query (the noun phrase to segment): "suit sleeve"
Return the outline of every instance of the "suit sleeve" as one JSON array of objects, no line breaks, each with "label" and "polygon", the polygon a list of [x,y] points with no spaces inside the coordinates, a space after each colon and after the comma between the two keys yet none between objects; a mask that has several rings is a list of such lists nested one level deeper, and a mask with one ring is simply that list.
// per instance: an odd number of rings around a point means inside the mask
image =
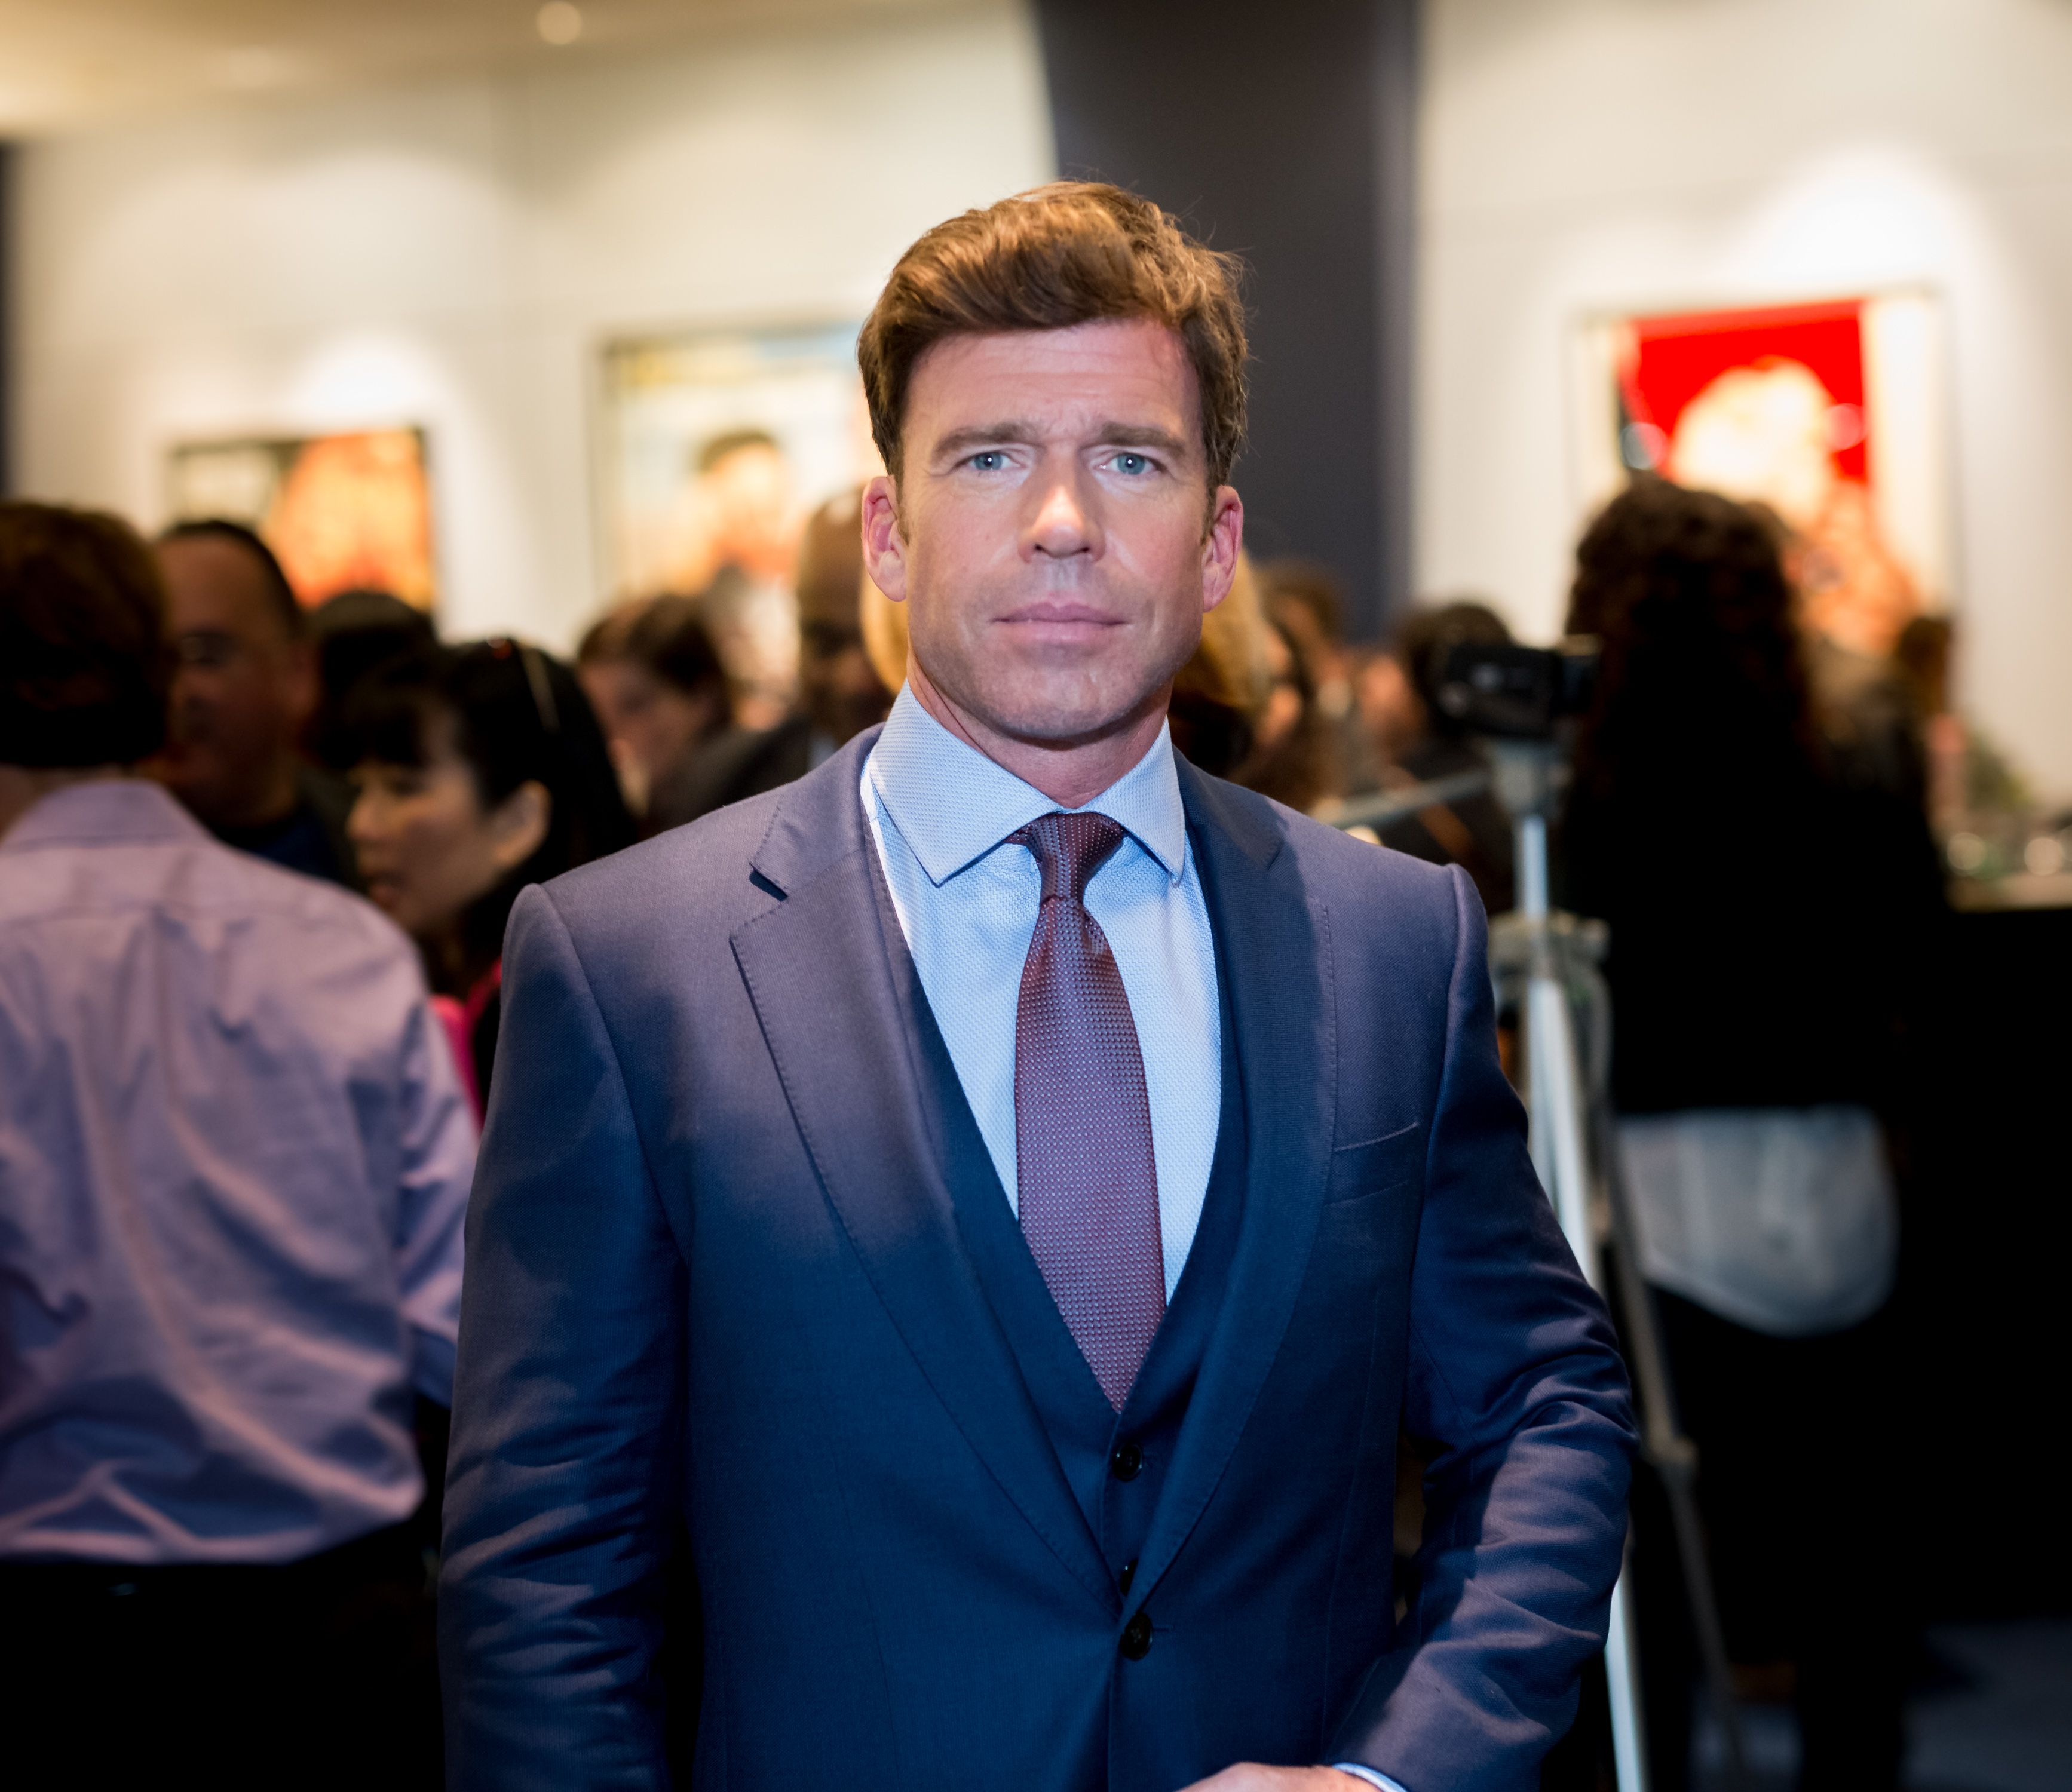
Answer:
[{"label": "suit sleeve", "polygon": [[675,1490],[686,1281],[683,1251],[664,1217],[638,1133],[615,1049],[563,919],[545,890],[529,889],[514,909],[505,950],[499,1064],[470,1208],[439,1605],[450,1786],[509,1792],[657,1787],[666,1784],[656,1657],[661,1632],[660,1580]]},{"label": "suit sleeve", "polygon": [[1482,907],[1458,869],[1453,870],[1458,941],[1448,997],[1448,1033],[1413,1276],[1404,1429],[1437,1449],[1426,1475],[1427,1517],[1417,1600],[1322,1758],[1367,1764],[1412,1792],[1523,1792],[1538,1785],[1538,1761],[1573,1720],[1581,1669],[1603,1646],[1610,1595],[1622,1556],[1634,1429],[1625,1368],[1604,1309],[1577,1268],[1526,1153],[1523,1112],[1498,1065]]}]

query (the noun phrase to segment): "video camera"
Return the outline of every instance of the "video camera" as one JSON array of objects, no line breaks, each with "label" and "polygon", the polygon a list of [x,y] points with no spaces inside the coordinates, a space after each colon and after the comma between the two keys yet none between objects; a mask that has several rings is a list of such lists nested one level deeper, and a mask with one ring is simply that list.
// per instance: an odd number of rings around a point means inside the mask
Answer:
[{"label": "video camera", "polygon": [[1445,652],[1436,694],[1438,705],[1453,721],[1473,734],[1514,740],[1552,741],[1561,721],[1585,713],[1592,701],[1598,660],[1598,646],[1594,636],[1571,636],[1551,650],[1513,644],[1457,643]]}]

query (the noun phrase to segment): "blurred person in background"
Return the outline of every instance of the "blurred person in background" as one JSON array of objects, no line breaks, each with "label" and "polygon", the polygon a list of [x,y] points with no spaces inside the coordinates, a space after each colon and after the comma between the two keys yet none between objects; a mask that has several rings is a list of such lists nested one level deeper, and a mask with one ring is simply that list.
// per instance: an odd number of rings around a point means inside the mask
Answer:
[{"label": "blurred person in background", "polygon": [[799,636],[792,581],[801,540],[794,475],[781,443],[766,430],[754,426],[727,430],[703,443],[695,457],[693,478],[685,493],[687,552],[673,578],[676,589],[697,592],[704,620],[728,669],[734,725],[749,732],[772,728],[791,711],[796,690]]},{"label": "blurred person in background", "polygon": [[808,726],[806,758],[796,775],[817,764],[866,728],[883,721],[898,684],[887,684],[875,669],[865,643],[861,606],[861,590],[866,582],[862,555],[860,491],[830,499],[809,518],[801,544],[796,584],[800,623],[800,708]]},{"label": "blurred person in background", "polygon": [[1271,612],[1264,614],[1260,639],[1269,680],[1266,701],[1252,717],[1251,750],[1227,775],[1232,781],[1305,814],[1338,790],[1331,734],[1318,709],[1314,671],[1296,635]]},{"label": "blurred person in background", "polygon": [[1792,590],[1813,721],[1823,740],[1827,770],[1837,780],[1925,809],[1929,804],[1928,774],[1917,696],[1894,656],[1907,619],[1919,612],[1918,594],[1869,529],[1860,487],[1838,490],[1835,515],[1841,526],[1812,538],[1797,531],[1771,504],[1756,499],[1745,507],[1778,543],[1787,582]]},{"label": "blurred person in background", "polygon": [[[1897,1206],[1879,1117],[1897,1071],[1901,978],[1938,896],[1920,817],[1836,774],[1817,725],[1775,534],[1748,508],[1643,478],[1604,510],[1581,543],[1568,627],[1602,643],[1599,686],[1580,734],[1562,834],[1567,906],[1609,923],[1614,1095],[1646,1276],[1655,1286],[1681,1419],[1698,1445],[1711,1556],[1734,1659],[1794,1668],[1805,1789],[1897,1786],[1908,1637],[1894,1501],[1901,1481],[1886,1303],[1895,1276]],[[1669,1790],[1688,1783],[1692,1658],[1663,1509],[1636,1490],[1637,1584],[1655,1785]]]},{"label": "blurred person in background", "polygon": [[1262,582],[1250,557],[1240,552],[1230,593],[1205,619],[1200,643],[1176,676],[1170,716],[1175,748],[1200,768],[1306,812],[1331,790],[1330,747],[1316,708],[1314,679],[1300,641],[1308,638],[1281,625],[1268,610]]},{"label": "blurred person in background", "polygon": [[[1401,625],[1388,651],[1374,657],[1362,671],[1359,684],[1360,716],[1379,768],[1375,775],[1377,788],[1405,787],[1489,769],[1482,750],[1441,707],[1437,697],[1449,654],[1458,645],[1504,645],[1512,639],[1509,628],[1489,606],[1473,600],[1455,600],[1413,612]],[[1512,824],[1492,792],[1486,791],[1428,806],[1381,830],[1381,843],[1436,864],[1459,864],[1473,880],[1488,914],[1503,913],[1515,904]]]},{"label": "blurred person in background", "polygon": [[726,672],[696,600],[674,595],[632,602],[611,610],[586,631],[577,651],[578,676],[606,735],[627,804],[650,835],[696,818],[709,781],[701,762],[728,730],[730,705]]},{"label": "blurred person in background", "polygon": [[1314,690],[1316,731],[1323,745],[1327,795],[1344,795],[1375,788],[1375,768],[1355,698],[1354,658],[1345,641],[1343,591],[1336,577],[1322,565],[1297,558],[1263,561],[1259,569],[1264,606],[1307,668]]},{"label": "blurred person in background", "polygon": [[349,745],[343,720],[352,693],[365,677],[386,662],[436,643],[436,631],[429,614],[388,591],[364,588],[338,592],[308,613],[308,634],[315,654],[319,693],[317,708],[305,734],[311,754],[324,767],[341,778],[350,767]]},{"label": "blurred person in background", "polygon": [[594,713],[573,672],[532,645],[501,639],[427,651],[380,668],[357,692],[348,717],[356,754],[350,828],[373,901],[418,943],[440,1014],[479,1113],[487,1107],[500,1016],[501,956],[506,920],[520,890],[631,844],[636,835]]},{"label": "blurred person in background", "polygon": [[[1963,713],[1958,702],[1955,664],[1962,639],[1950,616],[1930,614],[1915,617],[1901,632],[1891,656],[1893,671],[1906,688],[1908,716],[1919,730],[1916,750],[1925,771],[1930,822],[1940,836],[1981,828],[2003,836],[2007,822],[2026,823],[2037,808],[2035,795],[2018,771],[1972,716]],[[1968,873],[1982,869],[1980,861],[1964,862],[1966,842],[1952,840],[1953,869]],[[1973,832],[1971,849],[1978,853],[1984,844]]]},{"label": "blurred person in background", "polygon": [[796,598],[800,634],[797,656],[799,704],[795,712],[771,728],[731,730],[715,741],[701,762],[684,820],[790,783],[813,768],[862,730],[883,721],[893,700],[865,648],[859,593],[864,577],[858,494],[852,491],[830,499],[810,517],[799,547]]},{"label": "blurred person in background", "polygon": [[1276,693],[1275,664],[1259,584],[1250,557],[1240,550],[1229,591],[1220,603],[1204,618],[1200,642],[1175,676],[1169,717],[1174,746],[1190,762],[1217,777],[1230,778],[1253,751],[1257,724]]},{"label": "blurred person in background", "polygon": [[316,664],[305,614],[274,555],[255,532],[233,521],[208,520],[176,524],[156,544],[175,660],[166,745],[152,771],[220,841],[294,870],[349,886],[356,880],[343,823],[350,801],[340,784],[306,760],[300,743],[319,698]]},{"label": "blurred person in background", "polygon": [[[411,1441],[413,1396],[450,1403],[475,1127],[409,941],[362,899],[225,848],[136,766],[162,746],[169,682],[162,580],[146,545],[115,518],[24,503],[0,504],[0,1663],[10,1782],[27,1786],[437,1786],[439,1752],[424,1560],[406,1523],[426,1486]],[[232,599],[219,613],[239,639],[245,618]]]}]

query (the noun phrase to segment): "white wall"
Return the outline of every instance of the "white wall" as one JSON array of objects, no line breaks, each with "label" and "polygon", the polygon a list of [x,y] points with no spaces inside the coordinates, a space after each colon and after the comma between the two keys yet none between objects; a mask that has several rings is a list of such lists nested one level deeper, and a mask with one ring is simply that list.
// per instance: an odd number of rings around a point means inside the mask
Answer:
[{"label": "white wall", "polygon": [[164,510],[163,451],[175,439],[421,421],[431,433],[443,627],[455,636],[508,631],[566,644],[601,600],[592,514],[591,382],[602,339],[642,326],[862,315],[896,255],[923,228],[952,212],[1050,177],[1053,150],[1034,27],[1015,0],[996,0],[815,27],[720,33],[660,55],[575,60],[553,72],[216,109],[179,121],[36,142],[21,157],[16,244],[17,483],[27,495],[108,506],[153,524]]},{"label": "white wall", "polygon": [[1526,633],[1545,638],[1558,628],[1578,516],[1565,347],[1573,319],[1590,311],[1841,295],[1920,284],[1943,294],[1950,324],[1961,672],[1968,708],[2046,791],[2072,794],[2072,6],[2065,0],[1429,0],[1423,138],[1417,568],[1421,590],[1487,592]]}]

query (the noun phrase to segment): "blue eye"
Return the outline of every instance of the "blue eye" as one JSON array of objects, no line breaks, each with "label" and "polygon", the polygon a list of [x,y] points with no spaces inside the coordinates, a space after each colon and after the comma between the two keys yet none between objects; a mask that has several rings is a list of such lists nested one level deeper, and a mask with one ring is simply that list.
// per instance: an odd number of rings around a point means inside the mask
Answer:
[{"label": "blue eye", "polygon": [[968,463],[975,470],[981,471],[990,471],[1003,470],[1006,464],[1005,453],[999,450],[985,450],[972,455]]},{"label": "blue eye", "polygon": [[1135,476],[1149,471],[1152,463],[1145,454],[1131,452],[1124,452],[1115,455],[1112,463],[1116,471],[1126,475]]}]

